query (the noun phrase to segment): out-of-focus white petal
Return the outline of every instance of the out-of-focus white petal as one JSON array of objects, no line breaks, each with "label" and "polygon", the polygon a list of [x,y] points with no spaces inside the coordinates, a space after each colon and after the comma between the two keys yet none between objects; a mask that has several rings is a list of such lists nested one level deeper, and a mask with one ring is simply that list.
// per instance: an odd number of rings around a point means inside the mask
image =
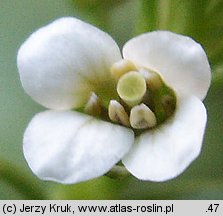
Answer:
[{"label": "out-of-focus white petal", "polygon": [[32,171],[40,178],[46,180],[50,180],[66,184],[74,183],[83,181],[103,175],[111,169],[129,150],[134,140],[134,134],[130,129],[106,122],[98,120],[86,115],[70,111],[46,111],[36,115],[32,120],[25,131],[23,148],[25,157]]},{"label": "out-of-focus white petal", "polygon": [[195,95],[201,99],[205,97],[208,89],[210,85],[211,77],[210,67],[208,61],[207,57],[202,47],[191,38],[166,31],[154,31],[156,32],[147,33],[143,34],[132,39],[125,44],[123,50],[123,57],[132,61],[140,66],[143,66],[156,71],[160,73],[165,81],[181,95]]},{"label": "out-of-focus white petal", "polygon": [[206,123],[206,110],[202,102],[197,97],[190,97],[186,99],[179,99],[177,109],[175,115],[165,123],[158,128],[144,133],[136,139],[135,143],[129,153],[123,158],[123,163],[128,170],[136,177],[143,180],[160,181],[168,180],[175,177],[185,170],[188,165],[199,155],[201,149],[203,136]]},{"label": "out-of-focus white petal", "polygon": [[110,74],[110,68],[113,63],[121,59],[120,51],[114,40],[106,33],[86,23],[74,18],[68,17],[59,19],[33,33],[24,43],[19,50],[17,58],[17,64],[22,84],[26,92],[35,100],[44,106],[53,109],[65,109],[76,108],[82,106],[88,98],[90,93],[102,83],[111,79]]}]

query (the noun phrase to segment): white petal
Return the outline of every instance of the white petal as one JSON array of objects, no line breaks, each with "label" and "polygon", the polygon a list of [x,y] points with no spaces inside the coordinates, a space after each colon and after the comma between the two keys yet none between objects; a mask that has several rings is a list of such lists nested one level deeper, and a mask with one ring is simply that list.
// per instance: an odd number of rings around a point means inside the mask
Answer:
[{"label": "white petal", "polygon": [[85,103],[89,96],[88,94],[103,83],[111,79],[110,72],[110,68],[113,63],[121,59],[120,51],[116,43],[109,35],[94,27],[75,18],[68,17],[59,19],[33,33],[24,43],[19,50],[17,58],[17,64],[22,84],[26,92],[35,100],[46,107],[54,109],[67,109],[80,107]]},{"label": "white petal", "polygon": [[206,110],[202,102],[197,97],[191,97],[187,99],[180,99],[178,105],[176,112],[173,118],[169,120],[158,128],[150,131],[146,132],[137,138],[135,143],[129,153],[123,158],[123,163],[130,172],[136,177],[143,180],[160,181],[165,181],[175,177],[184,171],[189,164],[200,154],[206,121]]},{"label": "white petal", "polygon": [[208,61],[207,57],[204,51],[200,45],[190,38],[185,36],[180,35],[166,31],[157,31],[149,33],[143,34],[130,40],[124,45],[123,52],[124,58],[131,60],[136,64],[143,66],[156,71],[160,73],[165,81],[181,95],[195,95],[201,99],[205,97],[208,89],[210,85],[211,77],[210,67]]},{"label": "white petal", "polygon": [[98,120],[86,115],[70,111],[65,112],[59,111],[47,111],[38,114],[33,118],[25,132],[23,149],[25,157],[32,171],[41,179],[54,181],[67,184],[79,182],[83,181],[103,175],[113,167],[129,150],[133,142],[134,138],[133,132],[129,129],[116,125]]}]

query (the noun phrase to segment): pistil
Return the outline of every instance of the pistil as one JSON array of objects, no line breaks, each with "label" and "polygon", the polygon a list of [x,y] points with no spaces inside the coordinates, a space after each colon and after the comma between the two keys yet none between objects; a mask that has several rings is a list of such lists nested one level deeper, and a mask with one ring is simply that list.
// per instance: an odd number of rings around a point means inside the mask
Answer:
[{"label": "pistil", "polygon": [[123,101],[128,105],[131,107],[132,107],[138,104],[142,101],[143,97],[145,94],[147,89],[145,80],[143,76],[139,73],[135,71],[131,71],[121,76],[121,77],[118,82],[117,86],[117,90],[118,94]]}]

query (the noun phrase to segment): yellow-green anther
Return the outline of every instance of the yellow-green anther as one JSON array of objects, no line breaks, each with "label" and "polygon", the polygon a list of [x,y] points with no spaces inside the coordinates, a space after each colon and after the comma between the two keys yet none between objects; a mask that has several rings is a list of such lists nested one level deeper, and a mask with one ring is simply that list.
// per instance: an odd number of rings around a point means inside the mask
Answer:
[{"label": "yellow-green anther", "polygon": [[124,60],[121,60],[117,62],[112,65],[111,70],[112,77],[116,79],[117,80],[123,75],[126,73],[128,73],[130,71],[135,71],[136,69],[135,65],[129,60],[122,59]]},{"label": "yellow-green anther", "polygon": [[145,95],[147,87],[146,86],[146,82],[143,76],[139,73],[135,71],[131,71],[131,72],[124,74],[119,80],[117,86],[117,90],[118,94],[123,101],[127,104],[132,107],[138,104],[142,101],[144,95]]},{"label": "yellow-green anther", "polygon": [[109,104],[108,111],[109,116],[110,120],[116,123],[119,123],[126,126],[130,126],[129,119],[129,117],[124,108],[120,103],[115,100],[111,100]]},{"label": "yellow-green anther", "polygon": [[86,105],[85,104],[84,112],[87,114],[94,116],[99,116],[101,112],[101,104],[99,99],[97,95],[93,92],[92,93]]},{"label": "yellow-green anther", "polygon": [[154,90],[156,90],[162,87],[163,83],[163,82],[159,74],[153,71],[144,69],[142,69],[138,72],[143,75],[145,79],[149,89]]},{"label": "yellow-green anther", "polygon": [[157,123],[155,115],[150,109],[150,108],[145,105],[145,104],[141,104],[132,108],[130,114],[130,125],[135,129],[144,129],[154,127]]}]

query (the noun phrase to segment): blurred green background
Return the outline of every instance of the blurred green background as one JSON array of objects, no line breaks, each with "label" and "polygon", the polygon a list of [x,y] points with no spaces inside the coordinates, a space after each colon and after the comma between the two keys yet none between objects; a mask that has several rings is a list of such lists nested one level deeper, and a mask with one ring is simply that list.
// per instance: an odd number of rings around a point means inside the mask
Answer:
[{"label": "blurred green background", "polygon": [[[68,0],[0,0],[0,122],[0,199],[223,199],[223,21],[223,0],[189,0],[185,1],[177,0]],[[86,182],[73,185],[62,185],[38,180],[27,166],[22,153],[22,141],[23,133],[28,123],[34,115],[45,109],[28,97],[21,86],[16,66],[16,59],[17,51],[22,42],[36,29],[62,16],[74,16],[94,25],[109,33],[121,47],[124,42],[136,35],[150,30],[165,29],[190,36],[202,44],[208,55],[212,67],[213,81],[207,97],[204,102],[208,111],[208,123],[202,152],[199,158],[179,177],[164,183],[142,182],[132,177],[121,181],[103,177]]]}]

